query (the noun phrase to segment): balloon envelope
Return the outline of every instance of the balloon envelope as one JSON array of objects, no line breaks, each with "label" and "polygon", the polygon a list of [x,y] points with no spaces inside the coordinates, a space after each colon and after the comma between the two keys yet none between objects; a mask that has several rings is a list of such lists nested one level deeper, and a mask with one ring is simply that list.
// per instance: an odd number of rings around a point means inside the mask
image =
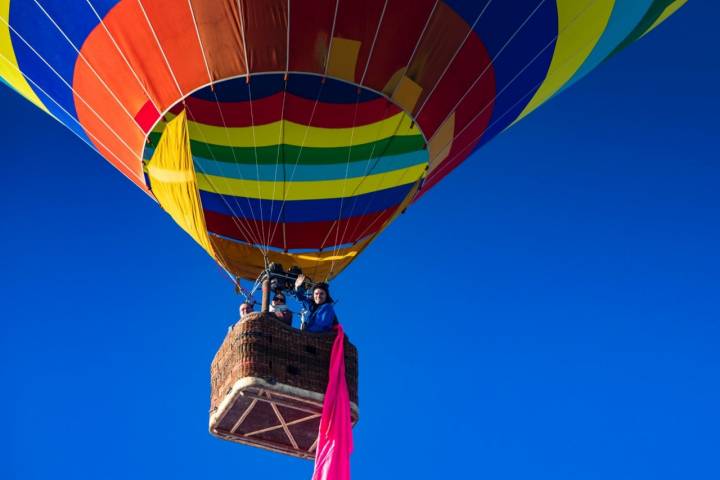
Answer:
[{"label": "balloon envelope", "polygon": [[401,212],[489,140],[653,28],[684,4],[684,0],[229,0],[0,0],[0,79],[65,125],[155,200],[222,266],[237,276],[254,279],[267,260],[300,266],[315,279],[335,277]]}]

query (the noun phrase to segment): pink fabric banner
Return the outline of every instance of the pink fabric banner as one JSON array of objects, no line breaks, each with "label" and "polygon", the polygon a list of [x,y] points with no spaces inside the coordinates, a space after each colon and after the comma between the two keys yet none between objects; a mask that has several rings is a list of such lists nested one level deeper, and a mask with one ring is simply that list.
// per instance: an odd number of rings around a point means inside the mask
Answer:
[{"label": "pink fabric banner", "polygon": [[338,324],[336,338],[334,342],[331,354],[328,383],[323,403],[322,415],[319,430],[315,462],[315,467],[312,480],[350,480],[350,456],[353,450],[352,425],[349,397],[345,374],[344,351],[344,333],[342,327]]}]

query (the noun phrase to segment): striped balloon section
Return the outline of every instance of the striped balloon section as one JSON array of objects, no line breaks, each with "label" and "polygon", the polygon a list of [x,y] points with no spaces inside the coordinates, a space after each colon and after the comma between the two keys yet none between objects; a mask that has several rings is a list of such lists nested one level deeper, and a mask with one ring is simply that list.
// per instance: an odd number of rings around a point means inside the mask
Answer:
[{"label": "striped balloon section", "polygon": [[169,124],[181,115],[186,124],[190,153],[203,231],[208,231],[205,246],[228,271],[240,277],[254,277],[268,260],[300,266],[317,279],[332,278],[348,265],[392,220],[481,146],[658,25],[685,4],[684,0],[255,0],[0,0],[0,81],[61,122],[149,195],[155,197],[148,167]]}]

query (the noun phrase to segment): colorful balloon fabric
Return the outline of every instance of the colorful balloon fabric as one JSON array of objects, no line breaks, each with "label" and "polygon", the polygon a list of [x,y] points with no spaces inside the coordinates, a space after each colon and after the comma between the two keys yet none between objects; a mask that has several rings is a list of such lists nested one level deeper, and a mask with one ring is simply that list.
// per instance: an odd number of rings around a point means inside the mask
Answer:
[{"label": "colorful balloon fabric", "polygon": [[339,273],[400,213],[481,146],[674,13],[685,0],[45,0],[0,0],[0,80],[68,127],[153,198],[230,273],[253,280],[268,260],[302,267],[313,279],[330,279]]}]

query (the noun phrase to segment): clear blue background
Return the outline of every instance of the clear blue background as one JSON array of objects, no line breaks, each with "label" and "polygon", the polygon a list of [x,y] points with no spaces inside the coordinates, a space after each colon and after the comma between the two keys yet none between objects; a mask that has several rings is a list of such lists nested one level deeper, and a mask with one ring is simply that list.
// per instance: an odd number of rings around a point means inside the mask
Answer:
[{"label": "clear blue background", "polygon": [[[361,354],[361,420],[355,431],[354,478],[623,479],[720,479],[720,163],[719,159],[720,65],[717,3],[693,1],[655,31],[481,150],[405,214],[333,284],[342,321]],[[159,208],[70,133],[4,87],[0,91],[3,171],[1,188],[0,281],[0,478],[44,479],[209,478],[309,479],[312,463],[216,440],[207,433],[210,362],[236,312],[238,301],[227,278]]]}]

